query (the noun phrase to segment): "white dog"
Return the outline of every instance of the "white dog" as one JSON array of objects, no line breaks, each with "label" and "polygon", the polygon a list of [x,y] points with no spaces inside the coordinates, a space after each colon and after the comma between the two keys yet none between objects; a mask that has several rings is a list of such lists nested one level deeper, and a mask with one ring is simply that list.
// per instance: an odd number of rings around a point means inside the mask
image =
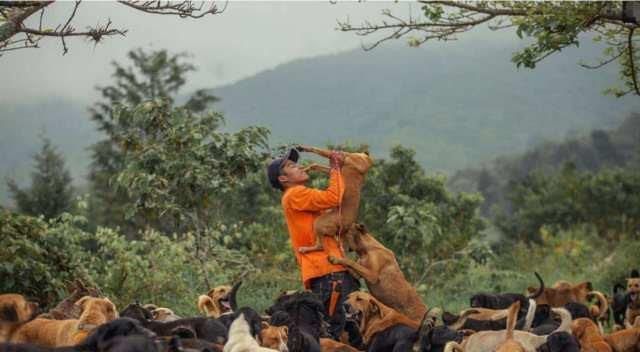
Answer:
[{"label": "white dog", "polygon": [[232,323],[229,329],[228,339],[224,347],[223,352],[278,352],[277,350],[261,347],[251,334],[250,327],[245,318],[244,314],[240,314]]}]

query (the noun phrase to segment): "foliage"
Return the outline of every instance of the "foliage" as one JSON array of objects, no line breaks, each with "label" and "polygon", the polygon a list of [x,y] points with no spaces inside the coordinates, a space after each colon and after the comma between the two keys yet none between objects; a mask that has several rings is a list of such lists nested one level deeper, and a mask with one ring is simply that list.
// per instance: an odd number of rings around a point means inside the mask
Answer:
[{"label": "foliage", "polygon": [[0,282],[0,292],[16,292],[36,298],[42,306],[47,307],[55,304],[64,297],[67,286],[76,279],[80,279],[91,283],[86,267],[88,260],[87,253],[83,251],[82,243],[89,238],[77,227],[83,225],[84,220],[65,213],[55,220],[46,221],[41,217],[37,218],[26,215],[15,214],[5,210],[0,212],[0,235],[4,244],[0,247]]},{"label": "foliage", "polygon": [[[128,128],[135,128],[128,119],[115,119],[114,112],[116,106],[134,107],[146,101],[163,100],[168,106],[173,107],[177,96],[186,82],[186,75],[195,70],[195,65],[185,62],[186,54],[171,54],[164,50],[146,52],[140,48],[127,53],[133,66],[126,67],[114,61],[114,84],[97,88],[104,99],[90,109],[92,118],[97,124],[99,130],[105,132],[108,138],[94,144],[92,148],[93,155],[89,175],[92,197],[90,201],[90,209],[93,227],[99,225],[112,227],[119,226],[131,237],[137,233],[136,228],[148,223],[148,219],[125,217],[125,207],[132,202],[125,192],[113,190],[114,177],[124,168],[124,148],[117,140],[118,136],[127,132]],[[184,110],[198,113],[204,111],[218,99],[202,90],[198,90],[181,106]],[[155,227],[162,227],[157,222]]]},{"label": "foliage", "polygon": [[596,65],[581,64],[588,68],[599,68],[615,61],[619,64],[621,86],[608,89],[607,92],[619,97],[631,93],[640,95],[637,80],[638,69],[637,64],[638,49],[634,45],[633,37],[638,26],[637,20],[624,11],[623,1],[601,1],[587,2],[565,1],[505,1],[493,2],[425,1],[422,6],[423,16],[419,17],[394,15],[389,9],[382,13],[387,18],[381,23],[366,22],[358,27],[346,22],[339,22],[340,29],[344,31],[354,31],[362,35],[369,35],[379,32],[392,32],[367,48],[374,48],[384,41],[401,38],[406,35],[413,34],[408,40],[409,46],[418,46],[427,41],[452,39],[483,24],[487,24],[491,30],[511,29],[515,28],[515,34],[521,39],[526,39],[526,46],[512,55],[512,61],[519,67],[535,68],[540,61],[571,46],[579,46],[580,40],[579,35],[585,33],[595,33],[594,40],[605,44],[602,57]]},{"label": "foliage", "polygon": [[19,211],[26,214],[37,216],[41,215],[48,219],[54,218],[60,214],[71,209],[73,198],[73,188],[71,184],[72,179],[65,165],[64,157],[59,153],[47,138],[43,138],[43,144],[38,154],[34,155],[35,166],[36,170],[31,173],[31,186],[27,189],[20,189],[15,180],[10,179],[7,184]]},{"label": "foliage", "polygon": [[596,174],[577,172],[573,166],[569,164],[564,168],[563,172],[555,176],[532,175],[513,187],[511,196],[514,212],[512,216],[499,218],[498,226],[511,238],[526,241],[540,241],[540,231],[544,227],[553,232],[562,229],[568,229],[577,225],[592,225],[601,237],[615,241],[626,236],[638,237],[640,233],[640,175],[632,170],[604,170]]}]

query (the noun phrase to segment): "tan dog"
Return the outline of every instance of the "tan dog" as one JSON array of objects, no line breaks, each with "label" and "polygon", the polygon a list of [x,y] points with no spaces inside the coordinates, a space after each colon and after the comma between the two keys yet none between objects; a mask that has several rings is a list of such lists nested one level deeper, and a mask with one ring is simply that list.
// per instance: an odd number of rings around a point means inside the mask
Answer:
[{"label": "tan dog", "polygon": [[236,307],[236,294],[238,289],[242,282],[241,280],[233,286],[225,285],[218,286],[212,289],[205,295],[200,295],[197,304],[199,310],[209,317],[217,318],[226,313],[232,312]]},{"label": "tan dog", "polygon": [[118,317],[118,313],[114,304],[108,298],[98,298],[87,296],[74,303],[80,307],[82,313],[79,319],[59,320],[54,320],[38,318],[23,325],[12,335],[9,341],[19,343],[31,343],[43,346],[50,347],[70,346],[79,344],[87,337],[90,332],[100,325],[110,321]]},{"label": "tan dog", "polygon": [[264,347],[270,348],[282,352],[288,352],[287,342],[288,342],[288,326],[272,326],[265,322],[261,322],[262,329],[260,335],[260,345]]},{"label": "tan dog", "polygon": [[580,318],[573,321],[571,327],[572,334],[579,340],[582,350],[590,350],[596,352],[612,352],[612,349],[602,336],[599,328],[591,319],[585,318]]},{"label": "tan dog", "polygon": [[153,320],[164,322],[168,322],[178,320],[183,318],[179,316],[174,313],[171,309],[162,307],[152,309],[151,313],[153,318]]},{"label": "tan dog", "polygon": [[630,278],[627,278],[627,294],[629,299],[625,313],[625,317],[624,322],[625,328],[629,328],[633,327],[636,318],[640,317],[640,278],[636,270],[633,270]]},{"label": "tan dog", "polygon": [[359,329],[365,345],[368,345],[376,334],[398,324],[402,324],[416,330],[420,327],[420,322],[411,319],[397,311],[385,305],[368,293],[360,291],[356,291],[349,294],[345,302],[348,307],[348,314],[352,314],[358,323]]},{"label": "tan dog", "polygon": [[514,331],[517,320],[517,315],[520,308],[520,301],[515,301],[509,308],[509,313],[507,317],[506,328],[507,326],[506,340],[500,344],[496,349],[496,352],[524,352],[524,348],[518,341],[514,339],[513,331]]},{"label": "tan dog", "polygon": [[34,318],[38,311],[38,303],[29,301],[22,295],[18,294],[0,294],[0,321],[13,322],[18,323],[25,322]]},{"label": "tan dog", "polygon": [[[541,295],[535,298],[538,305],[546,304],[552,307],[561,307],[570,302],[587,303],[589,297],[595,295],[600,301],[602,305],[602,299],[600,298],[605,296],[597,291],[593,291],[592,284],[588,281],[580,283],[574,285],[567,281],[562,280],[557,282],[551,287],[545,287],[545,288]],[[539,290],[533,287],[528,287],[527,289],[529,293],[533,293]],[[606,299],[603,300],[606,304]]]},{"label": "tan dog", "polygon": [[[475,333],[466,339],[460,344],[452,341],[447,343],[444,352],[491,352],[495,351],[497,347],[507,339],[507,330],[499,331],[483,331]],[[525,352],[535,352],[537,348],[546,342],[548,335],[539,336],[525,331],[515,330],[512,339],[520,343]],[[559,328],[553,332],[571,332],[571,315],[565,308],[552,308],[552,311],[559,315],[562,321]]]},{"label": "tan dog", "polygon": [[[341,169],[342,179],[344,190],[339,212],[336,208],[326,212],[319,216],[315,219],[313,228],[315,236],[315,244],[312,246],[303,246],[298,248],[299,253],[306,253],[314,251],[319,251],[323,249],[322,236],[327,235],[340,235],[338,232],[347,230],[357,219],[360,201],[360,196],[361,188],[364,183],[365,176],[369,168],[373,165],[373,161],[367,153],[356,153],[342,152],[344,155],[344,163]],[[299,146],[300,151],[311,152],[327,158],[331,158],[331,151],[323,149],[307,146]],[[312,165],[307,168],[322,168],[327,172],[328,168],[316,165]]]},{"label": "tan dog", "polygon": [[604,336],[604,340],[609,344],[614,352],[640,352],[640,328],[632,328],[615,332]]},{"label": "tan dog", "polygon": [[349,249],[356,252],[358,258],[357,263],[348,258],[337,258],[330,256],[329,261],[334,264],[341,264],[347,267],[351,273],[364,279],[371,294],[384,304],[398,311],[413,320],[419,322],[427,311],[427,307],[422,301],[416,290],[406,279],[398,264],[394,253],[379,242],[360,224],[353,224],[345,234],[344,241]]},{"label": "tan dog", "polygon": [[25,297],[19,294],[2,294],[0,297],[0,342],[6,342],[16,329],[17,329],[22,325],[35,317],[38,311],[38,303],[28,301]]}]

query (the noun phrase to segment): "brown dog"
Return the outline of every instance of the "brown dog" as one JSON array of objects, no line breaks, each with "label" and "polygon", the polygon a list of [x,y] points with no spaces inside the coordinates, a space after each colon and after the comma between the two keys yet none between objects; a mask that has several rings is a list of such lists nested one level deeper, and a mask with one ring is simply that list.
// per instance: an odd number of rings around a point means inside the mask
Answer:
[{"label": "brown dog", "polygon": [[627,278],[627,293],[628,299],[627,308],[625,312],[625,317],[624,322],[625,328],[632,328],[637,317],[640,317],[640,275],[637,270],[632,270],[631,274],[629,278]]},{"label": "brown dog", "polygon": [[218,318],[223,314],[231,312],[236,309],[236,294],[238,289],[242,282],[241,280],[233,286],[225,285],[218,286],[212,289],[205,295],[200,295],[197,304],[199,310],[209,317]]},{"label": "brown dog", "polygon": [[571,325],[572,334],[578,339],[583,350],[590,350],[596,352],[612,352],[612,349],[602,336],[599,328],[591,319],[585,318],[580,318],[573,321]]},{"label": "brown dog", "polygon": [[28,301],[25,297],[19,294],[2,294],[0,297],[0,342],[6,342],[16,329],[17,329],[22,325],[35,317],[38,311],[38,303]]},{"label": "brown dog", "polygon": [[605,341],[609,344],[614,352],[640,352],[640,328],[632,328],[615,332],[604,336]]},{"label": "brown dog", "polygon": [[287,342],[288,342],[288,326],[272,326],[265,322],[261,322],[262,329],[260,332],[260,345],[264,347],[270,348],[282,352],[288,352]]},{"label": "brown dog", "polygon": [[517,319],[518,312],[520,308],[520,301],[515,301],[509,308],[506,326],[507,324],[506,340],[500,344],[496,347],[496,352],[524,352],[524,348],[521,343],[514,339],[513,331],[514,331]]},{"label": "brown dog", "polygon": [[419,322],[427,311],[427,307],[422,301],[416,290],[405,278],[398,264],[394,253],[379,242],[360,224],[353,224],[344,235],[344,242],[349,249],[356,252],[358,258],[357,263],[348,258],[337,258],[330,256],[329,261],[334,264],[341,264],[347,267],[351,273],[364,279],[371,294],[384,304],[398,311],[413,320]]},{"label": "brown dog", "polygon": [[[365,176],[368,170],[373,164],[372,158],[366,153],[356,153],[342,152],[344,155],[344,163],[341,169],[344,190],[339,211],[335,209],[326,212],[319,216],[315,219],[313,228],[315,236],[315,244],[312,246],[303,246],[298,248],[299,253],[306,253],[314,251],[319,251],[323,249],[322,236],[327,235],[340,235],[340,231],[344,232],[357,220],[360,198],[361,187],[364,183]],[[331,151],[323,149],[307,146],[301,146],[297,148],[302,151],[311,152],[327,158],[331,158]],[[308,168],[318,167],[317,165],[313,165]],[[320,167],[326,171],[326,168]]]},{"label": "brown dog", "polygon": [[[591,282],[584,282],[574,285],[566,281],[558,281],[551,287],[546,287],[540,296],[536,298],[536,303],[539,305],[546,304],[552,307],[561,307],[570,302],[578,302],[583,303],[587,301],[587,296],[592,290],[592,286]],[[533,287],[527,287],[529,293],[537,292],[537,289]]]},{"label": "brown dog", "polygon": [[13,322],[18,323],[25,322],[34,318],[38,310],[38,303],[28,301],[25,297],[19,294],[0,294],[0,321]]},{"label": "brown dog", "polygon": [[38,316],[38,318],[63,320],[68,319],[77,319],[80,317],[81,311],[79,306],[74,303],[86,296],[98,297],[102,297],[100,290],[94,287],[89,287],[81,280],[77,279],[67,288],[68,292],[73,292],[59,303],[51,310]]},{"label": "brown dog", "polygon": [[322,352],[360,352],[357,349],[347,344],[340,342],[334,340],[329,338],[319,338],[319,342]]},{"label": "brown dog", "polygon": [[110,321],[118,317],[118,313],[114,304],[108,298],[98,298],[87,296],[74,303],[79,306],[82,312],[79,319],[59,320],[54,320],[37,318],[23,325],[12,335],[9,341],[19,343],[31,343],[43,346],[50,347],[70,346],[79,344],[86,338],[91,331],[100,325]]},{"label": "brown dog", "polygon": [[355,291],[348,295],[345,303],[349,308],[349,313],[354,315],[356,320],[365,345],[370,343],[375,334],[393,326],[401,324],[416,330],[420,327],[420,323],[413,320],[393,309],[385,305],[368,293],[360,291]]}]

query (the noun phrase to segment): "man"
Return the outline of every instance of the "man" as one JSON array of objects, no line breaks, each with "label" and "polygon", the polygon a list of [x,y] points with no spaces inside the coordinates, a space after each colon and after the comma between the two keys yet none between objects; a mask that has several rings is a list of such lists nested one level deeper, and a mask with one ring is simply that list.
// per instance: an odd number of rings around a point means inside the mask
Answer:
[{"label": "man", "polygon": [[[298,251],[298,247],[314,245],[315,239],[313,228],[313,223],[316,217],[326,210],[338,207],[344,190],[338,169],[343,165],[344,157],[341,153],[335,152],[330,161],[329,185],[326,190],[313,189],[305,186],[309,178],[307,171],[297,164],[300,155],[296,149],[291,149],[284,157],[272,161],[268,167],[268,177],[271,185],[283,192],[281,202],[284,212],[292,245],[301,273],[304,287],[317,294],[323,302],[326,310],[329,326],[329,332],[334,339],[338,340],[345,325],[345,313],[343,304],[348,294],[358,289],[359,283],[349,274],[344,266],[331,264],[328,260],[328,256],[345,257],[335,236],[323,236],[323,250],[303,254]],[[304,147],[297,147],[301,151],[306,151]]]}]

